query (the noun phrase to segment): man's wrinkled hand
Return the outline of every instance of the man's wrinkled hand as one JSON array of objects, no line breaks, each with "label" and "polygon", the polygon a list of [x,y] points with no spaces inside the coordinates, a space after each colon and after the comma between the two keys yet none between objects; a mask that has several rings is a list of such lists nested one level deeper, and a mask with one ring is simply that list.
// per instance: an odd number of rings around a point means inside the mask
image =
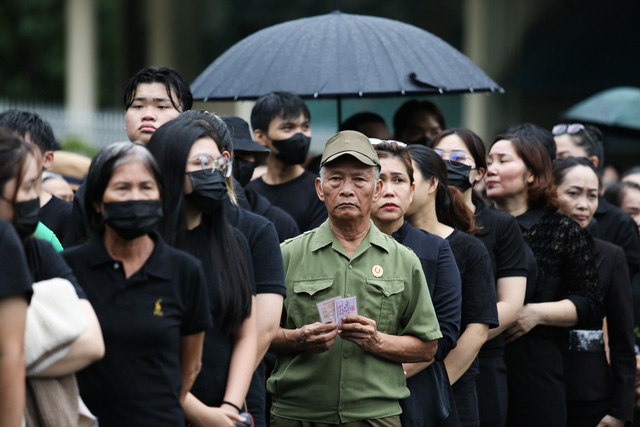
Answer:
[{"label": "man's wrinkled hand", "polygon": [[337,333],[337,328],[335,324],[324,324],[317,322],[316,323],[305,325],[297,330],[298,335],[297,342],[302,348],[317,354],[329,351],[335,342]]},{"label": "man's wrinkled hand", "polygon": [[358,315],[350,315],[344,317],[340,326],[338,333],[342,339],[350,341],[354,343],[366,351],[372,351],[380,342],[380,338],[377,329],[377,325],[375,321],[366,317]]}]

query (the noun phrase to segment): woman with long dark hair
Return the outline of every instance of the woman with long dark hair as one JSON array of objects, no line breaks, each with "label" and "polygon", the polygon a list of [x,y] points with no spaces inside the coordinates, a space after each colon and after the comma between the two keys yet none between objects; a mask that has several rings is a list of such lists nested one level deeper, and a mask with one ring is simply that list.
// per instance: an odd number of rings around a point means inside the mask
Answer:
[{"label": "woman with long dark hair", "polygon": [[483,242],[490,256],[496,285],[497,307],[499,319],[499,326],[490,330],[488,340],[483,346],[478,356],[479,362],[479,372],[476,378],[480,420],[480,426],[503,427],[506,421],[508,399],[506,366],[504,362],[504,351],[505,341],[502,333],[516,321],[523,304],[526,286],[527,268],[526,248],[518,223],[511,215],[491,208],[475,195],[474,186],[482,180],[487,170],[486,151],[483,141],[471,131],[462,127],[445,131],[439,134],[430,142],[430,146],[445,160],[448,172],[449,184],[459,189],[462,193],[466,207],[473,213],[477,230],[474,235]]},{"label": "woman with long dark hair", "polygon": [[602,310],[597,273],[585,235],[573,220],[557,212],[557,197],[554,187],[550,157],[540,143],[530,137],[497,136],[488,154],[486,182],[488,197],[493,200],[496,208],[514,216],[520,225],[525,242],[530,246],[536,260],[537,276],[528,275],[533,285],[515,324],[504,332],[507,342],[505,358],[508,370],[509,404],[507,424],[521,426],[566,425],[566,410],[561,351],[568,327],[583,328],[602,321]]},{"label": "woman with long dark hair", "polygon": [[466,208],[461,193],[456,189],[448,185],[448,177],[446,164],[434,150],[423,146],[411,145],[409,151],[413,162],[416,191],[414,199],[407,212],[407,219],[413,226],[440,236],[449,242],[461,275],[462,287],[461,333],[456,348],[449,352],[444,361],[453,390],[458,416],[462,425],[477,425],[479,421],[475,377],[477,373],[477,354],[487,338],[489,329],[498,326],[495,288],[489,255],[483,244],[477,239],[469,234],[476,230],[472,213]]},{"label": "woman with long dark hair", "polygon": [[443,337],[438,341],[438,349],[433,361],[429,363],[404,364],[407,386],[412,394],[401,402],[402,409],[401,420],[403,426],[418,426],[435,425],[452,415],[456,415],[451,388],[444,363],[444,359],[456,344],[459,335],[460,325],[461,291],[460,274],[454,257],[448,242],[440,237],[414,227],[404,220],[404,214],[413,200],[415,187],[413,167],[409,153],[405,145],[394,141],[383,141],[371,139],[381,163],[381,178],[383,186],[379,199],[372,206],[372,220],[379,229],[413,250],[420,260],[422,265]]},{"label": "woman with long dark hair", "polygon": [[[599,325],[590,329],[570,330],[570,348],[564,353],[565,383],[568,413],[567,426],[602,425],[623,427],[626,422],[632,422],[635,392],[635,364],[632,291],[625,256],[622,248],[591,236],[587,233],[590,248],[595,260],[605,308],[607,340],[603,340],[603,326]],[[598,206],[598,197],[601,187],[599,176],[593,164],[585,158],[568,157],[556,160],[553,170],[559,205],[559,211],[576,221],[583,230],[589,225]],[[605,346],[609,348],[608,361]]]},{"label": "woman with long dark hair", "polygon": [[194,424],[233,425],[244,418],[239,417],[255,366],[257,343],[257,329],[253,304],[255,292],[248,267],[250,258],[249,246],[241,233],[229,226],[224,214],[224,201],[228,198],[235,201],[232,185],[230,151],[231,138],[224,121],[214,116],[209,120],[177,118],[158,129],[151,138],[148,147],[155,157],[165,180],[166,214],[160,230],[169,244],[187,251],[200,259],[204,267],[214,325],[206,333],[202,369],[185,403],[185,417]]}]

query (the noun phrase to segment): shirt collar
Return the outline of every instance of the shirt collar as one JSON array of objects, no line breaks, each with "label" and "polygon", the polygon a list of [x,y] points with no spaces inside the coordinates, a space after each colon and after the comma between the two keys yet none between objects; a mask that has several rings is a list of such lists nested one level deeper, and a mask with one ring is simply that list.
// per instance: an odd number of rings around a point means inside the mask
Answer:
[{"label": "shirt collar", "polygon": [[406,236],[408,232],[410,227],[409,223],[405,220],[400,228],[396,232],[392,233],[392,237],[397,241],[399,242],[403,241]]},{"label": "shirt collar", "polygon": [[522,214],[516,217],[516,219],[521,227],[527,230],[530,230],[546,213],[546,211],[539,209],[530,209]]},{"label": "shirt collar", "polygon": [[[164,254],[166,253],[166,246],[158,231],[152,231],[149,236],[154,240],[154,248],[150,256],[141,269],[143,274],[165,279],[171,279],[171,268]],[[88,266],[95,267],[107,264],[111,264],[117,261],[110,256],[105,247],[101,235],[93,234],[88,243]]]},{"label": "shirt collar", "polygon": [[[325,222],[318,227],[310,243],[310,248],[314,252],[331,244],[342,247],[331,230],[328,218]],[[375,227],[374,223],[369,219],[370,225],[369,231],[361,243],[358,249],[372,245],[378,247],[386,252],[389,252],[388,242],[386,239],[387,236]],[[354,257],[362,251],[356,250]]]}]

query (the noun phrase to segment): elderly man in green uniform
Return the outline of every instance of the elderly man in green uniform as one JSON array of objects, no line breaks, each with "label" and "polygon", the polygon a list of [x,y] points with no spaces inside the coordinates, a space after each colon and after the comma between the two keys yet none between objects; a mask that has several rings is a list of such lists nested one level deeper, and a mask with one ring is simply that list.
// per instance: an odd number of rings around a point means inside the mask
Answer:
[{"label": "elderly man in green uniform", "polygon": [[441,335],[420,263],[413,252],[378,230],[370,220],[371,205],[381,194],[380,162],[368,138],[359,132],[343,131],[328,139],[322,156],[320,177],[316,181],[317,194],[327,207],[329,218],[320,226],[282,244],[287,291],[281,327],[270,349],[278,354],[275,370],[268,382],[268,390],[273,395],[272,427],[341,425],[352,426],[400,426],[400,400],[409,396],[401,363],[431,361],[437,349],[437,340]]}]

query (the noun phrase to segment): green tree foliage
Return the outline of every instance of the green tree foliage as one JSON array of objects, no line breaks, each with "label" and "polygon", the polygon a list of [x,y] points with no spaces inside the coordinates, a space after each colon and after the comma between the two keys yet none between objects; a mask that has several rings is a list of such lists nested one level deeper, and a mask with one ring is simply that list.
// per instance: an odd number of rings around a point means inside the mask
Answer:
[{"label": "green tree foliage", "polygon": [[64,93],[64,35],[63,31],[64,9],[64,0],[3,0],[0,4],[0,96],[8,98],[60,102]]}]

